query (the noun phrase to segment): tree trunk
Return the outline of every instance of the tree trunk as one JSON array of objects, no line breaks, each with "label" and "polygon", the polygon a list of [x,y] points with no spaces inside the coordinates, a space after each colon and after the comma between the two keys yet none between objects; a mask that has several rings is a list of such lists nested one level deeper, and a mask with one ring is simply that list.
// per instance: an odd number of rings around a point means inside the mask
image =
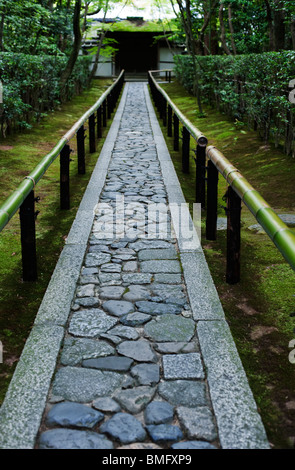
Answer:
[{"label": "tree trunk", "polygon": [[283,8],[283,2],[280,0],[276,0],[275,3],[277,8],[275,9],[274,10],[274,34],[275,50],[278,51],[282,49],[284,49],[285,43],[285,12]]},{"label": "tree trunk", "polygon": [[5,18],[5,14],[3,13],[1,17],[0,26],[0,51],[4,52],[3,36],[4,22]]},{"label": "tree trunk", "polygon": [[232,17],[231,4],[229,4],[228,7],[228,19],[230,32],[231,38],[231,43],[234,56],[235,55],[237,55],[236,47],[234,37],[234,31],[232,21]]},{"label": "tree trunk", "polygon": [[73,24],[74,38],[74,42],[72,51],[67,63],[66,67],[61,76],[61,95],[63,95],[66,85],[71,75],[77,60],[79,53],[82,41],[82,36],[80,26],[80,18],[81,4],[81,0],[76,0],[75,4]]},{"label": "tree trunk", "polygon": [[274,37],[274,30],[272,18],[272,11],[268,0],[264,0],[266,8],[267,17],[269,33],[269,49],[270,51],[274,51],[275,50]]},{"label": "tree trunk", "polygon": [[221,41],[222,47],[227,55],[231,55],[231,52],[228,47],[226,43],[225,34],[225,30],[223,18],[223,12],[224,4],[222,3],[220,4],[219,13],[219,17],[221,32]]},{"label": "tree trunk", "polygon": [[291,20],[291,24],[290,26],[291,30],[292,44],[294,51],[295,49],[295,18]]}]

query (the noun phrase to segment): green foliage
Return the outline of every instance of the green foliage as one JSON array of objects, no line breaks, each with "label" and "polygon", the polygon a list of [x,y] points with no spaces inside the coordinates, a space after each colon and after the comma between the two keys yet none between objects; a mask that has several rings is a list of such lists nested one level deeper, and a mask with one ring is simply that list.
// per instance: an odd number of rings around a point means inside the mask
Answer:
[{"label": "green foliage", "polygon": [[[60,82],[59,77],[66,64],[67,59],[64,55],[58,57],[42,55],[43,56],[9,53],[0,53],[0,74],[3,85],[3,108],[0,120],[2,135],[9,133],[12,129],[29,127],[30,123],[37,121],[47,112],[53,109],[60,100]],[[73,95],[82,91],[88,83],[90,58],[86,57],[80,57],[77,62],[75,68],[67,85],[65,93],[65,99],[71,99]]]},{"label": "green foliage", "polygon": [[176,66],[175,70],[178,80],[189,92],[193,94],[194,74],[198,74],[200,92],[203,102],[214,105],[237,121],[246,123],[258,130],[266,142],[272,140],[278,145],[283,144],[286,153],[290,154],[295,151],[294,146],[295,106],[288,101],[288,84],[295,76],[295,52],[290,51],[234,56],[207,56],[197,57],[197,70],[194,69],[193,61],[190,56],[175,56]]}]

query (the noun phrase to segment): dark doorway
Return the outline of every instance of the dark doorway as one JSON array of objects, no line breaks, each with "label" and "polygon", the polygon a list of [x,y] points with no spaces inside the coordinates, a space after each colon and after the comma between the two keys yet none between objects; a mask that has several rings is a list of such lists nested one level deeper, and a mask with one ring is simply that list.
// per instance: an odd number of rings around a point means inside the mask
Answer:
[{"label": "dark doorway", "polygon": [[156,69],[158,61],[158,48],[157,44],[154,44],[154,39],[155,33],[144,33],[114,32],[108,36],[114,38],[117,42],[115,47],[119,50],[116,53],[115,57],[116,75],[120,70],[124,69],[127,74],[141,74],[145,73],[149,70]]}]

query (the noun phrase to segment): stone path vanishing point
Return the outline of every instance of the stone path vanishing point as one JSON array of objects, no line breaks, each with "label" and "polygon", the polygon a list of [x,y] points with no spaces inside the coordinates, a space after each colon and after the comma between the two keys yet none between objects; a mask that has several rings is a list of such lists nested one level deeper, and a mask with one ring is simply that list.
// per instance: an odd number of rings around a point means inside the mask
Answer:
[{"label": "stone path vanishing point", "polygon": [[[127,83],[109,134],[33,327],[0,412],[0,447],[5,448],[168,449],[269,448],[266,435],[200,246],[187,246],[175,230],[176,214],[167,204],[184,204],[184,199],[149,97],[147,85],[143,83]],[[113,225],[115,214],[118,224]]]}]

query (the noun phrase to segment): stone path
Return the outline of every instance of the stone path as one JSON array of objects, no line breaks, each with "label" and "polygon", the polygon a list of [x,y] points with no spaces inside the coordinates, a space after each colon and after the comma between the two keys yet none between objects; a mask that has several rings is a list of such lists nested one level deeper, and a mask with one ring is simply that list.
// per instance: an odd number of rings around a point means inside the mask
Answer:
[{"label": "stone path", "polygon": [[[236,353],[231,343],[230,360],[220,347],[228,347],[223,317],[208,316],[207,321],[197,323],[207,309],[204,305],[198,313],[203,300],[194,296],[211,289],[209,278],[204,275],[207,282],[189,297],[187,289],[190,281],[185,279],[186,265],[171,223],[172,214],[167,209],[169,201],[165,180],[159,159],[156,134],[151,122],[151,108],[145,83],[128,83],[122,99],[119,131],[113,148],[104,186],[95,210],[95,216],[67,321],[65,321],[60,352],[44,407],[34,446],[43,449],[61,448],[130,449],[214,449],[222,447],[268,447],[266,436],[240,365],[232,366]],[[8,404],[3,407],[4,422],[12,407]],[[187,277],[202,280],[201,272],[194,271],[194,275]],[[221,358],[223,363],[217,367],[213,364]]]}]

